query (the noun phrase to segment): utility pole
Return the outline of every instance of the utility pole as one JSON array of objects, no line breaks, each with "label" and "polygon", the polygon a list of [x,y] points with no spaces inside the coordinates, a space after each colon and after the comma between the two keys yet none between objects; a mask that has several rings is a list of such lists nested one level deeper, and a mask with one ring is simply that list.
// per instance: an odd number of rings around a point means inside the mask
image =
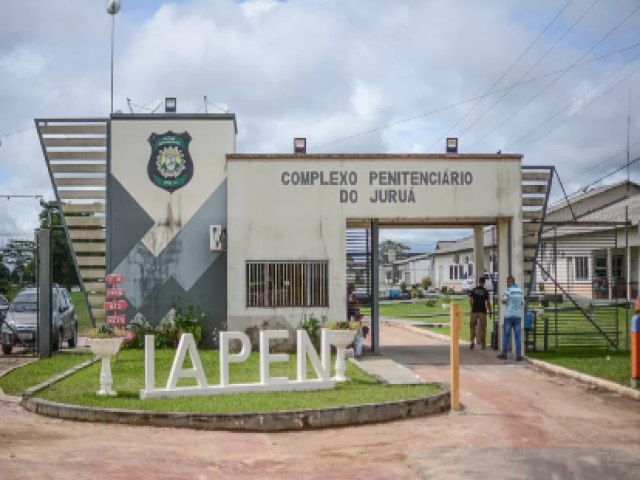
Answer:
[{"label": "utility pole", "polygon": [[111,80],[110,89],[111,107],[110,111],[113,115],[113,85],[114,45],[115,23],[115,16],[120,10],[121,6],[119,0],[110,0],[107,2],[106,9],[107,13],[112,16],[111,41],[111,74],[110,76]]}]

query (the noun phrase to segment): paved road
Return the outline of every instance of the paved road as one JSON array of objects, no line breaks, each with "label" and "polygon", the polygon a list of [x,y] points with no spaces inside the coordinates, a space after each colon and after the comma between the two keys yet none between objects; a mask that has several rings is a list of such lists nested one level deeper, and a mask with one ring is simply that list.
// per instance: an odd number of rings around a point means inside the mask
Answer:
[{"label": "paved road", "polygon": [[[16,404],[0,403],[0,479],[199,479],[345,479],[496,478],[505,479],[534,478],[637,479],[640,471],[640,402],[598,392],[536,372],[532,367],[513,362],[499,363],[492,351],[468,351],[465,347],[461,352],[462,361],[461,384],[465,412],[377,425],[317,431],[273,434],[251,434],[105,425],[70,422],[41,417],[25,412]],[[392,326],[382,326],[381,341],[385,354],[403,363],[427,380],[448,380],[448,348],[445,343]]]}]

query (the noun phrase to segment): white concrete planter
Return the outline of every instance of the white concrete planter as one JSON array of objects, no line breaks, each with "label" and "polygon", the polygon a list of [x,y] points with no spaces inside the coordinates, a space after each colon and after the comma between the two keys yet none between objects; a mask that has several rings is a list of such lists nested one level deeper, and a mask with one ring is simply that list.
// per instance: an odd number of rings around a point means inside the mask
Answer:
[{"label": "white concrete planter", "polygon": [[89,344],[92,352],[102,360],[100,379],[100,390],[95,393],[102,396],[116,396],[118,393],[112,390],[112,377],[110,364],[110,360],[119,350],[122,344],[123,338],[120,337],[116,338],[93,338],[89,339]]},{"label": "white concrete planter", "polygon": [[347,379],[345,375],[345,354],[346,346],[352,343],[357,333],[355,330],[330,330],[329,333],[331,338],[331,342],[336,348],[335,376],[332,378],[337,382],[345,382]]}]

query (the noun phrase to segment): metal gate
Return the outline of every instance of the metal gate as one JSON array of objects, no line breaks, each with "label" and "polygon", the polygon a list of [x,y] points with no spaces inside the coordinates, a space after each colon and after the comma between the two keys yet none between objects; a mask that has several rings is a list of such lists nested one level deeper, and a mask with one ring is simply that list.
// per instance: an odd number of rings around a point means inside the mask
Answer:
[{"label": "metal gate", "polygon": [[528,301],[528,310],[532,316],[529,330],[525,327],[528,346],[537,350],[570,346],[620,348],[628,348],[630,314],[630,299],[637,297],[638,281],[631,281],[631,252],[628,241],[627,223],[603,222],[581,222],[577,221],[554,225],[546,225],[537,256],[534,287]]},{"label": "metal gate", "polygon": [[355,284],[356,292],[360,305],[371,305],[371,230],[363,228],[348,228],[346,232],[346,257],[347,265],[346,280],[347,284]]}]

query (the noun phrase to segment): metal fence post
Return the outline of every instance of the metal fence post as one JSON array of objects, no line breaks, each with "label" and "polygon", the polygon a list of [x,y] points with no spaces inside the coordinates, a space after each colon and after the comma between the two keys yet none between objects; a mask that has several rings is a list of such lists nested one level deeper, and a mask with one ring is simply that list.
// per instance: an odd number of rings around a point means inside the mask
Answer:
[{"label": "metal fence post", "polygon": [[38,328],[37,332],[38,350],[38,355],[42,358],[51,358],[52,350],[51,334],[52,328],[52,284],[51,279],[52,275],[51,266],[51,233],[50,229],[40,229],[36,232],[38,247],[37,281],[38,293]]}]

